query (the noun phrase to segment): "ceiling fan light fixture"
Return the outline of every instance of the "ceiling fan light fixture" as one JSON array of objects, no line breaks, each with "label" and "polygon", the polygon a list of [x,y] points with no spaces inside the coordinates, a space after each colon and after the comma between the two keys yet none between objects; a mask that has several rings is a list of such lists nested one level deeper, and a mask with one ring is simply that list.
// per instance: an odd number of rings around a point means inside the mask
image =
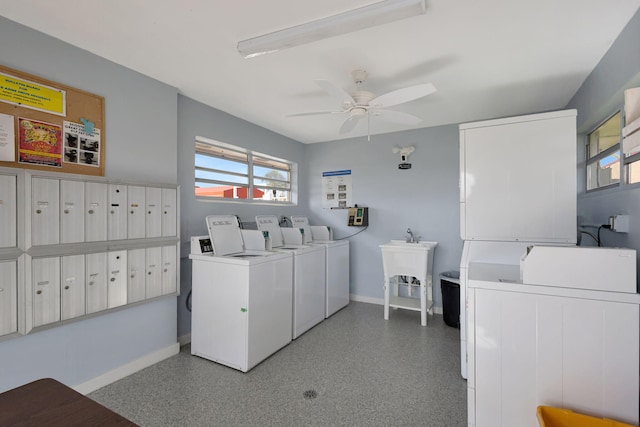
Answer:
[{"label": "ceiling fan light fixture", "polygon": [[420,15],[426,12],[425,0],[385,0],[373,4],[271,33],[238,42],[237,47],[239,53],[246,59],[268,54],[292,47],[344,34],[414,16]]}]

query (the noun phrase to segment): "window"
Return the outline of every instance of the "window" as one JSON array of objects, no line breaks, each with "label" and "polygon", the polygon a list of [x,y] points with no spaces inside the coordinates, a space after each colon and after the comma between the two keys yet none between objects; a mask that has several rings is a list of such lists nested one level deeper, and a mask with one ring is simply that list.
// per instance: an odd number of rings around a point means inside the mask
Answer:
[{"label": "window", "polygon": [[587,152],[587,165],[586,169],[587,181],[587,191],[620,184],[621,175],[621,164],[620,151],[621,131],[622,127],[621,120],[621,113],[617,112],[588,135]]},{"label": "window", "polygon": [[273,203],[293,203],[292,185],[295,167],[294,163],[232,145],[200,137],[197,137],[195,143],[195,196],[200,199],[217,199],[255,201],[261,201]]}]

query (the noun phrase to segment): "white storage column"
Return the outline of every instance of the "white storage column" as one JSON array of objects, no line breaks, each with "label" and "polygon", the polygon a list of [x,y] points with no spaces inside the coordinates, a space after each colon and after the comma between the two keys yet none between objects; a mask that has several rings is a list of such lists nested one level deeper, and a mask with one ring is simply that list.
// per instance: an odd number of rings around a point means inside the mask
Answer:
[{"label": "white storage column", "polygon": [[107,226],[108,230],[108,240],[120,240],[127,239],[127,186],[123,184],[108,184],[108,222]]},{"label": "white storage column", "polygon": [[80,181],[66,180],[60,180],[60,243],[75,243],[84,241],[84,182]]},{"label": "white storage column", "polygon": [[52,245],[60,243],[59,228],[59,180],[46,178],[33,178],[31,182],[31,242],[33,246],[44,245]]},{"label": "white storage column", "polygon": [[31,297],[32,303],[32,326],[36,327],[59,321],[61,317],[60,306],[60,257],[50,257],[48,258],[37,258],[32,260],[32,293]]},{"label": "white storage column", "polygon": [[127,304],[127,253],[126,249],[121,251],[114,251],[108,253],[108,308],[112,308]]},{"label": "white storage column", "polygon": [[17,260],[9,260],[7,261],[0,261],[0,287],[0,336],[18,332],[17,317]]},{"label": "white storage column", "polygon": [[146,273],[145,271],[146,249],[135,249],[127,251],[127,268],[128,272],[127,291],[127,297],[128,303],[132,303],[144,300],[146,296]]},{"label": "white storage column", "polygon": [[158,237],[162,236],[162,189],[154,187],[146,187],[146,218],[145,223],[146,237],[149,238]]},{"label": "white storage column", "polygon": [[107,241],[107,185],[103,183],[93,182],[85,182],[85,221],[86,227],[85,238],[86,242]]},{"label": "white storage column", "polygon": [[162,294],[164,295],[176,292],[177,288],[176,250],[176,246],[166,246],[162,248]]},{"label": "white storage column", "polygon": [[61,256],[62,279],[61,280],[61,302],[62,320],[66,320],[85,315],[85,297],[86,293],[85,284],[85,255],[79,255]]},{"label": "white storage column", "polygon": [[145,187],[139,186],[128,186],[127,190],[128,208],[127,220],[128,238],[130,239],[145,238],[145,218],[146,214]]},{"label": "white storage column", "polygon": [[156,297],[162,295],[162,247],[159,247],[146,248],[146,297],[147,299]]},{"label": "white storage column", "polygon": [[93,313],[107,309],[107,253],[86,254],[86,276],[87,314]]},{"label": "white storage column", "polygon": [[0,175],[0,248],[5,247],[13,247],[17,246],[17,185],[17,178],[13,175]]}]

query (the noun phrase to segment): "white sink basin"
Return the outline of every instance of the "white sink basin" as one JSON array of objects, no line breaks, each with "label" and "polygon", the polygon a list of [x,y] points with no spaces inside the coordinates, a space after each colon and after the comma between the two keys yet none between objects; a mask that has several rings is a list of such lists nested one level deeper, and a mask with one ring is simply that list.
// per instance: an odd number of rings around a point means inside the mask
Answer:
[{"label": "white sink basin", "polygon": [[382,253],[384,274],[388,277],[399,275],[412,276],[424,280],[427,275],[427,271],[431,269],[434,248],[437,246],[437,242],[432,242],[426,241],[415,243],[409,243],[404,240],[391,240],[390,242],[380,245]]}]

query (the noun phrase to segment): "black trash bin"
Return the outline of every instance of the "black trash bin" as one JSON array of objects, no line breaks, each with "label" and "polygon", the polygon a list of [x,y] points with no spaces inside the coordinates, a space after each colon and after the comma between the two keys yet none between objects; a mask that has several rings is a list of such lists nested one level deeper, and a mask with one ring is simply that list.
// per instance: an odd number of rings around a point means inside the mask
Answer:
[{"label": "black trash bin", "polygon": [[451,327],[460,328],[460,288],[459,271],[448,271],[440,274],[443,310],[443,317],[446,324]]}]

